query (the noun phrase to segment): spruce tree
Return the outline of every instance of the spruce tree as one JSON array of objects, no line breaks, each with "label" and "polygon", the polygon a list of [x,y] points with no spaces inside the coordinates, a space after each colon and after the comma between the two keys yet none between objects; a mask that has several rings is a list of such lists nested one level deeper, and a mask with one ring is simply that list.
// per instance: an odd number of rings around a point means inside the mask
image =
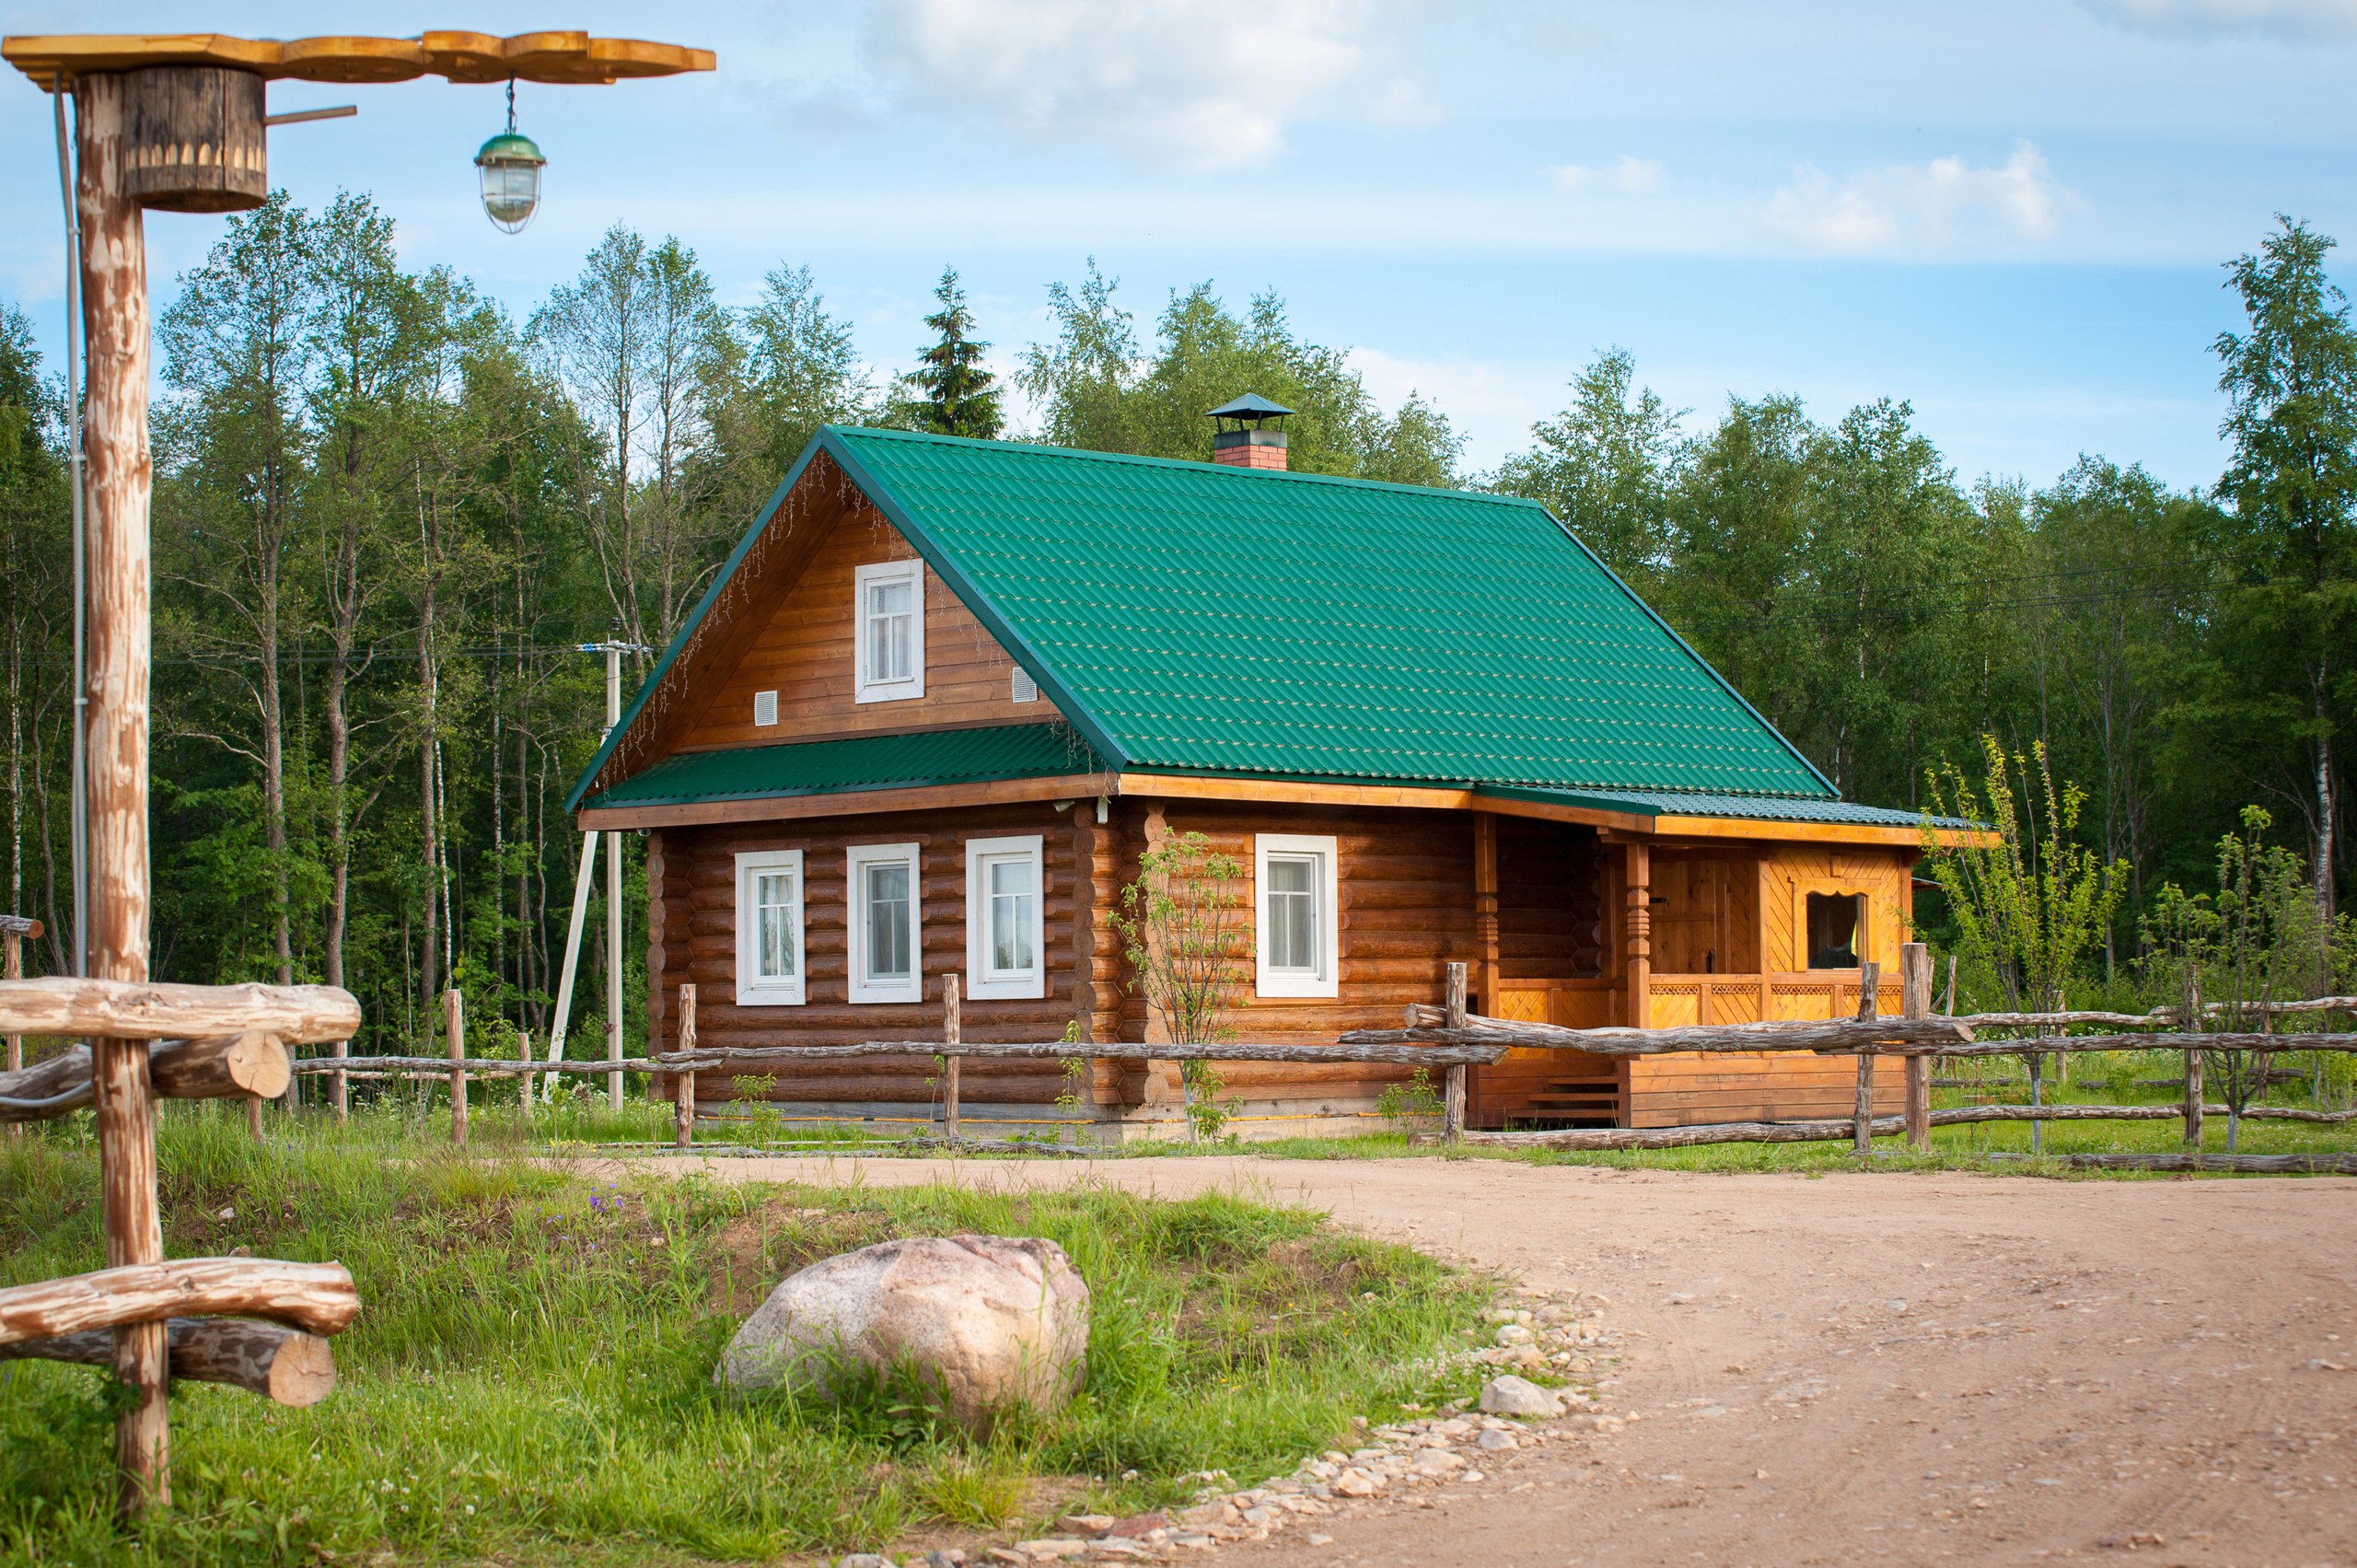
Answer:
[{"label": "spruce tree", "polygon": [[989,344],[972,337],[974,323],[953,268],[946,268],[935,294],[942,308],[923,319],[938,340],[922,352],[919,368],[900,378],[904,395],[898,401],[900,418],[910,427],[936,434],[987,439],[997,437],[1004,421],[995,377],[981,362]]}]

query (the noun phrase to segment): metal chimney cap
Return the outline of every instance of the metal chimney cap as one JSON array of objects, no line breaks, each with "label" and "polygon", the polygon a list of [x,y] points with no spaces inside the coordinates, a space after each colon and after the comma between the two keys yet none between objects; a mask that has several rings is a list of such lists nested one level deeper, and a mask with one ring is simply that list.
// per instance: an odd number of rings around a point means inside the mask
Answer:
[{"label": "metal chimney cap", "polygon": [[1258,424],[1267,419],[1281,418],[1294,414],[1295,411],[1249,392],[1209,412],[1206,416],[1216,420],[1230,419]]}]

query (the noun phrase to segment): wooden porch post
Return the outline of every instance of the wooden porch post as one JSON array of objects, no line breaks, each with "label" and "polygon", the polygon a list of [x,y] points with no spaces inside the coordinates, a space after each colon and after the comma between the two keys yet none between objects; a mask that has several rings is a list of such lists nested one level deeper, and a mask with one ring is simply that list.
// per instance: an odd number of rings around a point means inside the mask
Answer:
[{"label": "wooden porch post", "polygon": [[1650,930],[1650,846],[1640,842],[1626,844],[1624,881],[1627,889],[1626,947],[1627,1026],[1650,1028],[1650,986],[1651,966]]},{"label": "wooden porch post", "polygon": [[[85,430],[88,530],[87,708],[88,972],[97,979],[148,981],[149,867],[148,811],[151,460],[147,427],[151,329],[141,206],[127,190],[132,78],[124,73],[98,73],[75,82],[78,221],[87,366]],[[92,1080],[99,1140],[106,1262],[110,1266],[162,1262],[154,1135],[155,1113],[146,1042],[94,1039]],[[115,1330],[113,1366],[133,1400],[116,1417],[116,1445],[124,1513],[169,1504],[166,1323],[160,1320]]]},{"label": "wooden porch post", "polygon": [[1500,972],[1499,947],[1500,941],[1496,830],[1497,818],[1493,812],[1475,811],[1475,923],[1480,1013],[1492,1017],[1502,1016],[1499,1002]]}]

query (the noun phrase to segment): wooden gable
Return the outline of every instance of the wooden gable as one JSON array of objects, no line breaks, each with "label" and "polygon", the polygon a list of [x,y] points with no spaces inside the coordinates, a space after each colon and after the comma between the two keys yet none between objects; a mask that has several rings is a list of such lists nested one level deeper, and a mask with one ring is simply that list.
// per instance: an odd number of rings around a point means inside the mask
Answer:
[{"label": "wooden gable", "polygon": [[[754,607],[752,633],[730,668],[715,671],[670,749],[691,750],[1003,724],[1037,724],[1062,716],[1042,694],[1016,702],[1016,662],[936,575],[923,565],[924,680],[921,698],[862,703],[856,700],[856,571],[864,565],[917,559],[915,548],[874,506],[855,503],[844,507],[814,546],[804,568],[766,608]],[[776,693],[777,723],[764,726],[755,723],[755,695],[764,691]]]},{"label": "wooden gable", "polygon": [[[935,573],[925,569],[925,679],[922,699],[865,703],[856,702],[854,574],[862,564],[913,558],[916,550],[825,453],[816,453],[755,535],[617,740],[590,787],[612,784],[679,752],[1000,724],[1036,724],[1063,716],[1043,693],[1028,703],[1014,701],[1015,661]],[[777,723],[754,724],[755,693],[777,691]]]}]

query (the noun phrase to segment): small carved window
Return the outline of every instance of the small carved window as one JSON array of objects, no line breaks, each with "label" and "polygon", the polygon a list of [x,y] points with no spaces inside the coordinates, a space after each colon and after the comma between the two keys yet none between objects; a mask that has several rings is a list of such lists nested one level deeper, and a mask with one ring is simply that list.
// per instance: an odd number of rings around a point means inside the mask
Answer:
[{"label": "small carved window", "polygon": [[1807,969],[1857,969],[1862,961],[1859,947],[1865,922],[1865,895],[1847,893],[1831,894],[1812,893],[1805,896]]}]

